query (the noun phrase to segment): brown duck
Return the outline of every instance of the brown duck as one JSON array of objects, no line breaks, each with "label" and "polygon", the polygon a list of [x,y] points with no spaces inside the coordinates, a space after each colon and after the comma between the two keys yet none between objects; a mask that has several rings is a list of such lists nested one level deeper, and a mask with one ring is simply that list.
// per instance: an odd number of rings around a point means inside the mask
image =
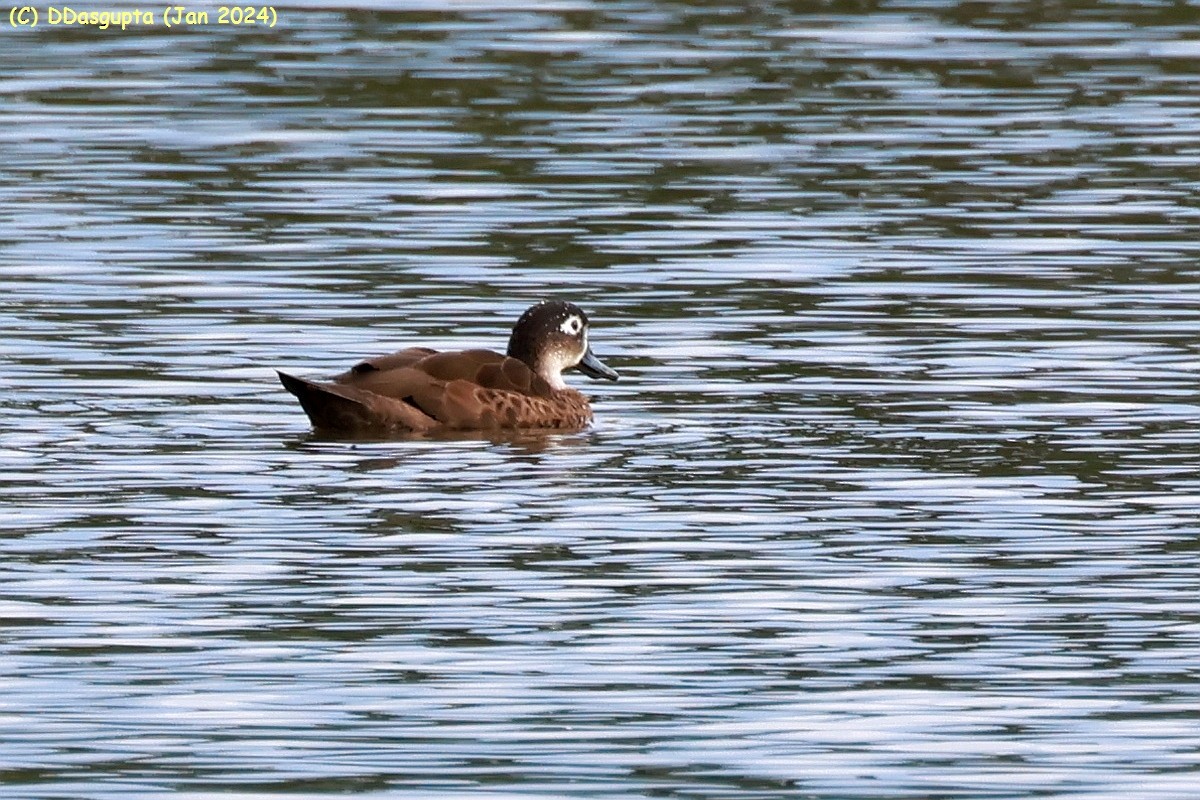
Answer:
[{"label": "brown duck", "polygon": [[616,381],[619,375],[594,356],[588,342],[588,317],[576,304],[547,300],[529,308],[518,320],[509,339],[506,355],[482,349],[442,353],[428,348],[413,348],[363,361],[328,382],[309,381],[279,371],[282,385],[297,397],[317,431],[356,434],[460,430],[537,429],[580,429],[593,419],[587,397],[563,383],[562,371],[576,367],[590,377]]}]

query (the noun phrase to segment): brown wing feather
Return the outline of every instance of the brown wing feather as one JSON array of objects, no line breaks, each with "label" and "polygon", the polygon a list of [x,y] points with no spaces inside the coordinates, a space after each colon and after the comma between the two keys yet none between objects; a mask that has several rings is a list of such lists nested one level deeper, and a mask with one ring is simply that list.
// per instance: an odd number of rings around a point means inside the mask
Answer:
[{"label": "brown wing feather", "polygon": [[369,359],[365,359],[357,364],[348,371],[336,377],[335,381],[341,383],[352,384],[356,376],[376,372],[392,370],[412,365],[438,352],[430,348],[418,347],[403,350],[390,354]]},{"label": "brown wing feather", "polygon": [[337,383],[385,397],[402,400],[408,400],[419,394],[423,394],[442,385],[443,382],[433,378],[424,372],[411,366],[383,371],[361,373],[350,376],[339,376]]},{"label": "brown wing feather", "polygon": [[349,371],[334,378],[336,382],[393,397],[404,397],[431,381],[442,384],[458,381],[485,388],[548,398],[553,393],[549,384],[520,361],[489,350],[472,350],[449,352],[424,351],[428,354],[418,357],[424,348],[414,348],[387,356],[362,362]]},{"label": "brown wing feather", "polygon": [[439,380],[445,381],[462,380],[473,382],[477,381],[480,371],[491,365],[503,362],[507,357],[494,351],[482,349],[438,353],[423,359],[413,366]]}]

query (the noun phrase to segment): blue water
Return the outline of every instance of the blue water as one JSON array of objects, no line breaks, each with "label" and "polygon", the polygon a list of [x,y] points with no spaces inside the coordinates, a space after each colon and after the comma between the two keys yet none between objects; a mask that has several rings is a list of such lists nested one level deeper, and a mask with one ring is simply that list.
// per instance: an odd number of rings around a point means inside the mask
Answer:
[{"label": "blue water", "polygon": [[[1200,268],[1200,105],[1196,8],[1169,4],[1017,6],[906,2],[865,10],[840,2],[806,14],[783,5],[558,2],[281,7],[275,29],[0,30],[0,750],[0,798],[260,797],[517,798],[1194,798],[1200,769]],[[574,300],[590,313],[592,348],[623,376],[617,385],[570,378],[593,397],[597,423],[581,433],[355,442],[317,438],[273,369],[320,377],[405,345],[502,348],[519,312],[543,296]]]}]

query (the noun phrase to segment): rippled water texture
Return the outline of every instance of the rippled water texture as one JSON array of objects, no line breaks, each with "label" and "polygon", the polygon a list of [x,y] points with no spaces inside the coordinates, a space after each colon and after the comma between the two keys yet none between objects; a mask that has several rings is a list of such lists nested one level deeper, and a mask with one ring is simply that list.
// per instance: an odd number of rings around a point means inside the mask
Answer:
[{"label": "rippled water texture", "polygon": [[[344,796],[532,798],[1196,798],[1200,775],[1200,9],[1182,4],[823,3],[802,14],[783,3],[525,2],[428,3],[393,9],[281,6],[276,29],[0,30],[0,798]],[[400,346],[501,347],[519,311],[542,296],[575,300],[593,316],[592,347],[624,376],[618,385],[571,379],[594,396],[597,425],[577,434],[349,442],[315,438],[273,368],[319,377]]]}]

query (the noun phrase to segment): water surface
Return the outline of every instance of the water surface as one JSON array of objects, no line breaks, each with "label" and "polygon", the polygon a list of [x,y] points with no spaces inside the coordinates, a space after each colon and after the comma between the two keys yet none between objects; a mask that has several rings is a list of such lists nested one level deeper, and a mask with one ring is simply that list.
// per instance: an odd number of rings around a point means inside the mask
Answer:
[{"label": "water surface", "polygon": [[[1200,770],[1200,396],[1200,237],[1198,12],[1177,4],[989,8],[975,3],[824,4],[812,14],[763,5],[558,2],[286,7],[275,29],[0,32],[0,405],[0,796],[13,798],[338,796],[431,797],[1193,798]],[[592,346],[624,377],[618,385],[572,380],[593,395],[598,422],[582,433],[353,442],[315,438],[273,368],[320,376],[401,346],[501,347],[518,313],[543,296],[575,300],[593,317]]]}]

